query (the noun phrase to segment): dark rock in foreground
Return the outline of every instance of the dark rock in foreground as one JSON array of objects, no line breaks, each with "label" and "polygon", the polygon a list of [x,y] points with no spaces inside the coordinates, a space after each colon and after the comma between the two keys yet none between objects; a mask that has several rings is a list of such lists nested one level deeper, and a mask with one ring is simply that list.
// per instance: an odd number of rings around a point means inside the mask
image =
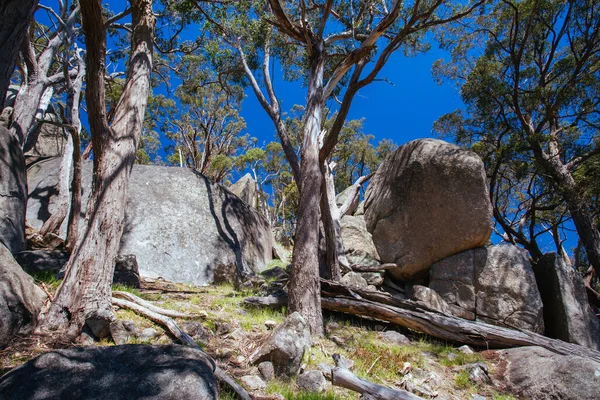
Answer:
[{"label": "dark rock in foreground", "polygon": [[207,361],[202,352],[191,348],[176,345],[162,346],[136,345],[125,345],[121,346],[75,348],[54,351],[40,355],[5,375],[0,380],[0,399],[18,399],[39,400],[43,399],[80,400],[91,400],[170,399],[174,400],[197,399],[218,399],[218,389],[212,366]]},{"label": "dark rock in foreground", "polygon": [[[141,276],[162,277],[168,280],[202,285],[212,283],[214,268],[219,265],[235,264],[237,269],[245,273],[260,272],[272,258],[272,235],[268,221],[255,210],[224,188],[187,168],[135,165],[132,170],[129,186],[128,202],[125,206],[125,225],[119,254],[136,254]],[[29,199],[27,213],[28,224],[39,229],[53,212],[57,198],[57,187],[60,158],[54,158],[35,163],[28,170]],[[81,205],[86,206],[91,184],[91,163],[84,163],[82,185],[85,189]],[[81,231],[85,231],[82,217]]]}]

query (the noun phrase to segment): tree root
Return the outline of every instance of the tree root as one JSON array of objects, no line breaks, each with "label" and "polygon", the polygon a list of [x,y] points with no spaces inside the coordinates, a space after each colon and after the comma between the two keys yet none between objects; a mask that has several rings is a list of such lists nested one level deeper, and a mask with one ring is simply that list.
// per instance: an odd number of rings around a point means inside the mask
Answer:
[{"label": "tree root", "polygon": [[[173,337],[180,341],[183,345],[197,349],[206,357],[207,361],[213,368],[214,373],[218,380],[228,385],[238,396],[241,400],[252,400],[247,391],[233,380],[225,371],[218,367],[214,359],[207,354],[196,344],[194,340],[181,329],[174,320],[167,316],[151,310],[146,307],[131,301],[113,297],[113,304],[119,307],[128,309],[166,328]],[[124,292],[115,292],[119,294]]]}]

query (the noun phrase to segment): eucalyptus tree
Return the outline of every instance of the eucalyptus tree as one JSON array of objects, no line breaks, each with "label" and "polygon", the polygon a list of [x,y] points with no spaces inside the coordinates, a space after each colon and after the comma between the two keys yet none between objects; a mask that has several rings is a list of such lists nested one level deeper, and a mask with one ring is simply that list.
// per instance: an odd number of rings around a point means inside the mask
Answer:
[{"label": "eucalyptus tree", "polygon": [[[457,20],[467,15],[485,0],[462,2],[438,0],[413,1],[337,0],[286,2],[279,0],[236,2],[205,2],[197,1],[184,1],[217,27],[216,37],[234,51],[259,102],[273,121],[300,192],[289,296],[288,311],[298,311],[306,317],[314,334],[322,334],[318,253],[319,227],[319,212],[322,195],[329,191],[323,190],[326,162],[337,142],[355,94],[363,87],[373,82],[392,54],[400,48],[412,52],[425,49],[425,34],[429,28]],[[304,120],[304,132],[299,161],[283,124],[281,106],[271,78],[272,56],[284,67],[287,79],[299,81],[306,85],[307,91]],[[332,128],[324,132],[323,111],[327,102],[341,97]],[[326,199],[323,203],[330,204],[334,199]]]},{"label": "eucalyptus tree", "polygon": [[75,335],[86,325],[100,338],[108,333],[108,325],[114,319],[111,297],[111,286],[114,269],[114,259],[117,253],[124,226],[124,209],[130,172],[135,159],[137,144],[141,130],[150,87],[150,76],[152,69],[153,43],[155,19],[151,0],[131,0],[131,49],[124,88],[120,99],[114,110],[114,118],[109,125],[105,101],[106,51],[106,22],[100,0],[81,2],[82,23],[86,41],[86,101],[94,151],[94,171],[92,189],[87,210],[85,227],[80,233],[77,244],[67,264],[65,277],[58,290],[49,309],[44,317],[44,327],[51,329],[66,329],[69,335]]},{"label": "eucalyptus tree", "polygon": [[[503,0],[497,1],[491,13],[479,19],[474,29],[461,29],[456,36],[446,34],[455,55],[453,67],[439,70],[464,82],[461,91],[470,119],[486,137],[496,136],[502,146],[512,146],[515,154],[528,162],[534,162],[538,172],[558,195],[568,211],[591,264],[596,271],[600,271],[600,234],[581,180],[577,179],[578,172],[600,152],[598,129],[600,125],[600,4],[592,0]],[[473,46],[483,42],[481,56],[473,61],[473,56],[479,52]]]}]

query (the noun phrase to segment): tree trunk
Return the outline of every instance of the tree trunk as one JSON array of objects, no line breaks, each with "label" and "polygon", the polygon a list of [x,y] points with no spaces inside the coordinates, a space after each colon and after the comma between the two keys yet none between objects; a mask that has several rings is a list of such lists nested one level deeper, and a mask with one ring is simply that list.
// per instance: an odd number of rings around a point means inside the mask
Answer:
[{"label": "tree trunk", "polygon": [[321,197],[321,188],[322,176],[319,164],[319,136],[322,128],[324,59],[323,54],[323,42],[312,43],[312,52],[310,56],[309,85],[307,106],[305,117],[304,139],[302,148],[300,198],[290,281],[288,310],[289,314],[297,311],[307,319],[313,335],[319,336],[323,335],[323,326],[320,296],[319,265],[319,205]]},{"label": "tree trunk", "polygon": [[13,73],[21,45],[27,33],[27,29],[37,5],[38,0],[3,0],[0,4],[0,112],[4,107],[4,102],[7,90],[10,84],[10,79]]},{"label": "tree trunk", "polygon": [[109,128],[105,105],[105,87],[104,83],[106,47],[106,37],[100,0],[82,2],[82,16],[87,48],[86,97],[94,150],[94,175],[93,186],[88,205],[85,230],[81,232],[76,246],[67,265],[65,279],[59,288],[45,321],[46,326],[51,329],[69,328],[69,335],[77,335],[86,323],[96,336],[103,337],[109,333],[108,327],[114,316],[111,306],[111,286],[114,270],[114,259],[117,254],[124,224],[124,210],[130,173],[134,160],[150,87],[152,60],[154,19],[151,0],[132,0],[132,47],[124,90],[116,107],[113,126]]},{"label": "tree trunk", "polygon": [[341,280],[341,266],[348,268],[350,264],[346,258],[341,235],[341,230],[340,213],[335,200],[335,190],[332,169],[326,162],[321,164],[321,172],[323,176],[321,206],[321,218],[323,222],[326,242],[326,261],[329,271],[329,279],[336,281]]},{"label": "tree trunk", "polygon": [[570,214],[580,239],[586,251],[589,263],[594,267],[596,274],[600,276],[600,233],[596,227],[590,212],[590,208],[583,196],[579,192],[576,183],[571,172],[559,157],[560,153],[557,145],[555,141],[551,140],[549,145],[550,147],[548,152],[543,151],[540,144],[537,141],[532,143],[533,150],[536,160],[546,171],[552,178],[555,186],[567,205]]}]

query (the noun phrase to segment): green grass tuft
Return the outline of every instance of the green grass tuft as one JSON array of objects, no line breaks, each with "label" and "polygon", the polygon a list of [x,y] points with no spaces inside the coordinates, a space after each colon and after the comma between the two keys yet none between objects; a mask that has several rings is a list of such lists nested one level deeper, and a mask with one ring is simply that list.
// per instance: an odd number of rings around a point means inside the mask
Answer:
[{"label": "green grass tuft", "polygon": [[63,281],[57,278],[55,273],[51,271],[37,271],[31,275],[34,279],[37,284],[43,283],[52,288],[53,289],[57,289],[60,284]]}]

